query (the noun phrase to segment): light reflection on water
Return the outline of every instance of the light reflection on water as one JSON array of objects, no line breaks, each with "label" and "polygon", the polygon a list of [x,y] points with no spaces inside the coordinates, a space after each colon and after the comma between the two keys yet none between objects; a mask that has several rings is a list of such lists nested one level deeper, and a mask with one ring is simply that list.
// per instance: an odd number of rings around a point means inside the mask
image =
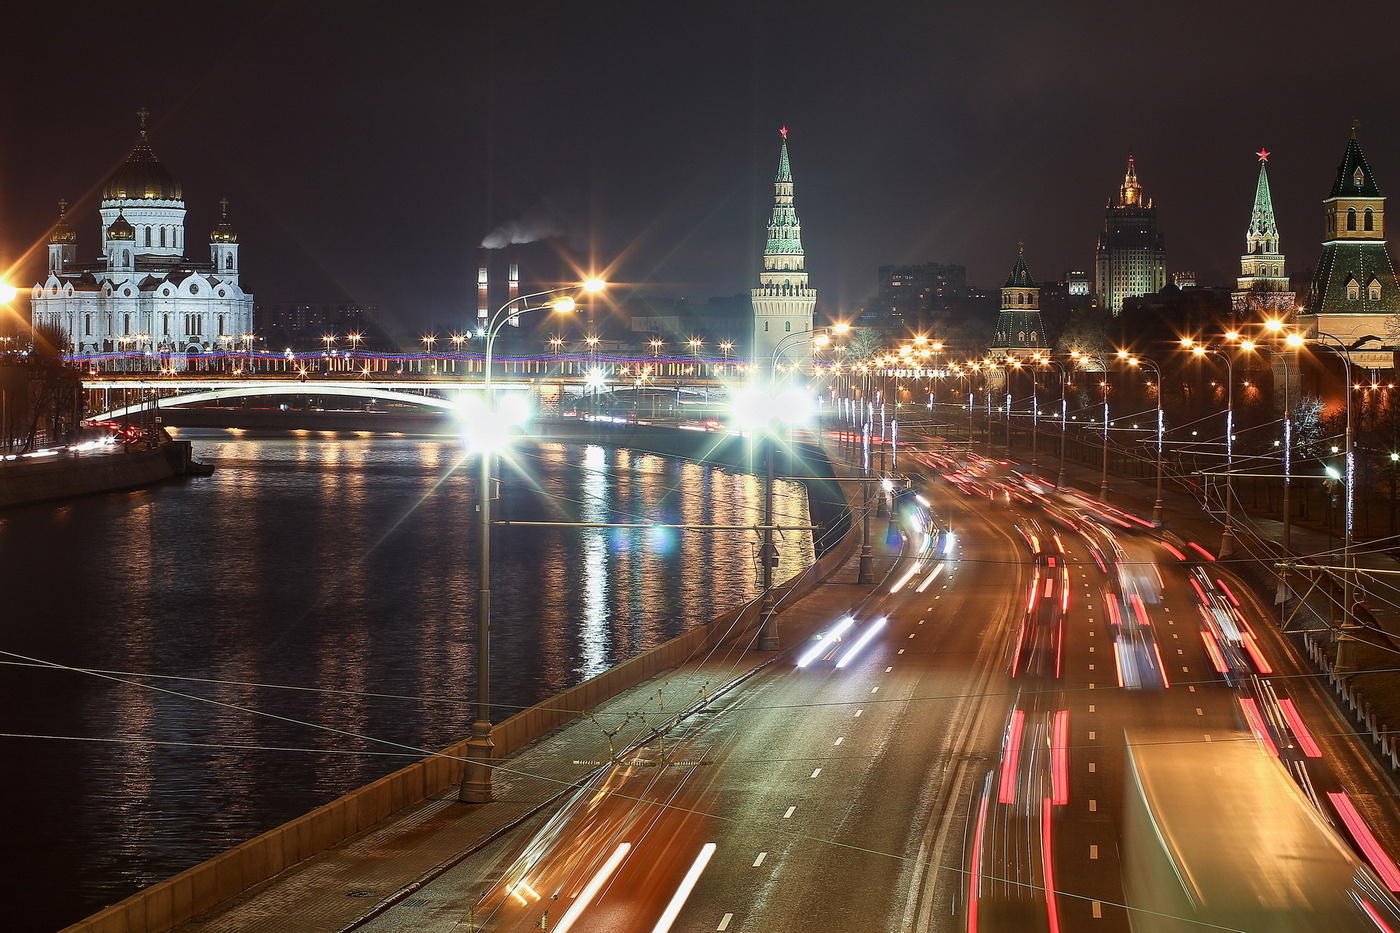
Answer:
[{"label": "light reflection on water", "polygon": [[[416,746],[437,748],[463,735],[470,718],[475,614],[475,482],[448,440],[314,434],[187,433],[199,458],[219,466],[212,478],[0,514],[0,592],[25,610],[4,616],[3,648],[68,664],[200,679],[151,681],[169,689]],[[334,754],[383,746],[91,676],[10,666],[0,668],[0,731],[136,739],[134,743],[108,744],[6,739],[1,786],[12,802],[5,833],[32,858],[10,864],[0,883],[7,905],[6,930],[52,930],[408,762],[401,758]],[[717,614],[756,592],[755,535],[509,527],[498,530],[493,555],[493,684],[501,715],[571,685]],[[688,462],[591,445],[547,444],[518,453],[531,481],[508,475],[498,507],[504,518],[753,524],[760,498],[756,479]],[[780,578],[811,560],[809,535],[782,540]],[[799,485],[779,484],[777,514],[805,523],[807,502]],[[304,749],[281,751],[210,747],[221,745]],[[313,689],[292,691],[254,686],[271,683]]]}]

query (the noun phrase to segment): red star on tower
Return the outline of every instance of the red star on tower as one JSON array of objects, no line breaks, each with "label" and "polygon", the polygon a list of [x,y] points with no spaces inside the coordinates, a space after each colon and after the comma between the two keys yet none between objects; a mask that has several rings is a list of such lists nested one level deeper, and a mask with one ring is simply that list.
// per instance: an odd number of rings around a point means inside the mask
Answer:
[{"label": "red star on tower", "polygon": [[780,134],[785,140],[788,135],[788,130],[786,126],[780,128]]},{"label": "red star on tower", "polygon": [[1270,154],[1270,153],[1267,149],[1261,148],[1262,149],[1255,153],[1261,162],[1266,162]]}]

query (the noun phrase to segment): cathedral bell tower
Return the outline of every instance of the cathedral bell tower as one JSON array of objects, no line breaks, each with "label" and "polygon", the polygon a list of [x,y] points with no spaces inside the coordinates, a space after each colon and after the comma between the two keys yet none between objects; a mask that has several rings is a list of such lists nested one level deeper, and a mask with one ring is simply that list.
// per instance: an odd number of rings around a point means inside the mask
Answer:
[{"label": "cathedral bell tower", "polygon": [[48,243],[48,271],[55,275],[61,275],[66,267],[76,260],[76,232],[66,219],[67,201],[62,199],[58,202],[59,210],[59,217],[50,233]]},{"label": "cathedral bell tower", "polygon": [[[787,145],[788,132],[785,126],[780,132],[782,139],[774,185],[775,195],[759,284],[751,292],[754,315],[754,327],[751,354],[755,377],[766,378],[782,344],[778,362],[810,366],[812,351],[810,336],[813,327],[816,291],[809,286],[801,241],[800,224],[794,207],[794,188]],[[805,339],[794,336],[803,333],[810,335]]]},{"label": "cathedral bell tower", "polygon": [[237,284],[239,275],[238,252],[238,236],[228,218],[228,198],[220,199],[221,219],[211,230],[210,239],[211,259],[216,277]]}]

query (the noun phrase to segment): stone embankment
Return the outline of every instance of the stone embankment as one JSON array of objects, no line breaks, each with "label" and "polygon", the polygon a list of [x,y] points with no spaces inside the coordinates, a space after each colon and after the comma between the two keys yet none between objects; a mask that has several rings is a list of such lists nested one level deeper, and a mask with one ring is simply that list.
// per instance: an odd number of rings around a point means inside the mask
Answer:
[{"label": "stone embankment", "polygon": [[99,452],[63,452],[47,456],[17,459],[0,464],[0,508],[142,487],[194,472],[190,444],[184,441],[168,441],[151,448],[139,450],[117,448]]}]

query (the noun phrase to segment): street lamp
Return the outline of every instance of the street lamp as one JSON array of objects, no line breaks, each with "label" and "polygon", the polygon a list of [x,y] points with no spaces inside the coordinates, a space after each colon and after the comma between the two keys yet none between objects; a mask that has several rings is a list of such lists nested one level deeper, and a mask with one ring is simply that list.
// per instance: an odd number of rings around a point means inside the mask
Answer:
[{"label": "street lamp", "polygon": [[[1227,368],[1226,392],[1227,396],[1225,441],[1226,453],[1226,480],[1224,525],[1221,536],[1218,553],[1219,558],[1229,558],[1234,552],[1233,504],[1233,472],[1234,425],[1233,408],[1233,356],[1219,348],[1207,346],[1191,338],[1183,338],[1180,344],[1198,358],[1213,355],[1225,360]],[[1236,330],[1225,334],[1225,340],[1236,341],[1241,337]]]},{"label": "street lamp", "polygon": [[1153,372],[1156,377],[1156,463],[1155,496],[1151,522],[1160,527],[1163,523],[1163,463],[1164,441],[1164,414],[1162,404],[1163,380],[1162,372],[1159,365],[1151,360],[1129,354],[1127,350],[1120,350],[1117,355],[1131,367],[1141,367]]},{"label": "street lamp", "polygon": [[[546,309],[567,313],[575,307],[573,298],[563,298],[545,305],[528,307],[527,300],[573,290],[574,286],[564,286],[513,298],[499,308],[489,320],[485,329],[482,393],[473,427],[481,456],[478,495],[479,531],[479,588],[477,648],[477,692],[476,713],[467,745],[468,753],[459,793],[461,802],[488,803],[494,799],[492,786],[493,770],[491,760],[494,744],[491,736],[490,667],[491,592],[490,586],[491,483],[494,448],[500,445],[511,424],[519,423],[521,413],[497,411],[492,380],[492,365],[494,342],[502,327],[525,314]],[[580,287],[591,294],[599,291],[606,285],[600,279],[589,279]]]},{"label": "street lamp", "polygon": [[652,349],[654,359],[659,358],[659,351],[664,342],[659,339],[653,339],[648,342]]}]

